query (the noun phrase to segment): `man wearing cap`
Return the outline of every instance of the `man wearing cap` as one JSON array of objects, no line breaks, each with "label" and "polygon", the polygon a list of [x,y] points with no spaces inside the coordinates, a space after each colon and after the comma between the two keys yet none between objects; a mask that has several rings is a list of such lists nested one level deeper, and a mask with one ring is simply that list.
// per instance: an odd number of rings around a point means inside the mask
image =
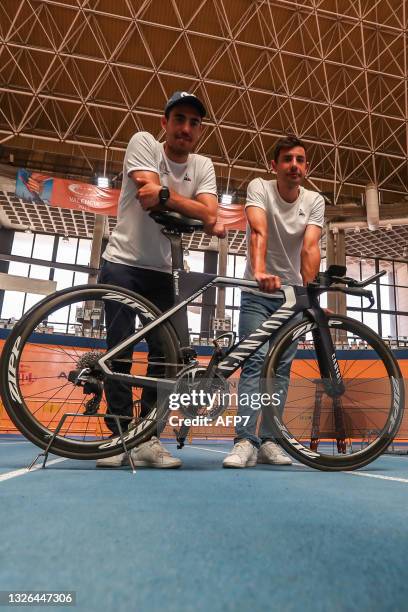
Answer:
[{"label": "man wearing cap", "polygon": [[[165,143],[160,143],[148,132],[139,132],[133,135],[126,150],[123,169],[123,180],[119,203],[117,224],[111,235],[103,257],[104,261],[98,282],[122,286],[143,295],[164,312],[173,305],[173,281],[171,273],[171,259],[170,242],[161,232],[161,227],[149,216],[149,212],[157,210],[175,211],[183,215],[201,220],[207,233],[219,236],[224,236],[224,228],[217,224],[217,192],[214,168],[210,159],[192,152],[200,137],[202,129],[202,119],[207,112],[203,104],[195,95],[186,92],[175,92],[167,102],[161,122],[165,135]],[[155,436],[132,450],[132,458],[136,466],[175,468],[181,466],[181,461],[171,455],[160,443],[158,430]],[[134,319],[124,311],[117,316],[121,305],[106,303],[107,348],[114,346],[134,330]],[[133,417],[132,390],[128,385],[108,380],[105,384],[105,392],[109,413]],[[125,454],[97,461],[97,467],[120,467],[126,460]],[[113,419],[105,419],[113,435],[117,435]],[[122,372],[129,373],[131,363],[118,363]],[[142,397],[141,416],[150,410],[150,406],[144,406]]]}]

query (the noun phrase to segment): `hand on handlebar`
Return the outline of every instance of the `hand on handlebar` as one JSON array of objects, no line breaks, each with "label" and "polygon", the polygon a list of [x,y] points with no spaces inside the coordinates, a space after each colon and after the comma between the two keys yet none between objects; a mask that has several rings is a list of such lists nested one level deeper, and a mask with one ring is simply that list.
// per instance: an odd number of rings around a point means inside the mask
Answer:
[{"label": "hand on handlebar", "polygon": [[161,189],[161,185],[157,185],[156,183],[143,178],[135,178],[138,186],[137,197],[142,207],[145,211],[149,211],[153,209],[159,205],[159,193]]},{"label": "hand on handlebar", "polygon": [[260,290],[268,293],[272,293],[276,291],[281,288],[281,281],[279,276],[269,274],[261,272],[254,273],[255,279],[258,283]]}]

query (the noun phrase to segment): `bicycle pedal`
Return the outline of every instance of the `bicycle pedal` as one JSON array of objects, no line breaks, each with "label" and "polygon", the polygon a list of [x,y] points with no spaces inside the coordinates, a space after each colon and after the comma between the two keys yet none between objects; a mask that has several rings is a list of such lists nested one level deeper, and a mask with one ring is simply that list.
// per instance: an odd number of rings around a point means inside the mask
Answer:
[{"label": "bicycle pedal", "polygon": [[310,448],[311,450],[316,452],[317,451],[320,440],[317,438],[312,438],[310,444]]},{"label": "bicycle pedal", "polygon": [[340,454],[346,454],[347,449],[346,446],[346,442],[345,438],[338,438],[337,441],[337,449]]},{"label": "bicycle pedal", "polygon": [[182,362],[184,363],[188,363],[196,361],[197,356],[197,352],[191,347],[181,347],[180,352],[181,352]]},{"label": "bicycle pedal", "polygon": [[175,428],[174,427],[173,432],[175,435],[177,443],[177,449],[181,450],[184,447],[185,443],[185,439],[186,439],[185,435],[182,435],[181,431],[181,427],[179,431]]}]

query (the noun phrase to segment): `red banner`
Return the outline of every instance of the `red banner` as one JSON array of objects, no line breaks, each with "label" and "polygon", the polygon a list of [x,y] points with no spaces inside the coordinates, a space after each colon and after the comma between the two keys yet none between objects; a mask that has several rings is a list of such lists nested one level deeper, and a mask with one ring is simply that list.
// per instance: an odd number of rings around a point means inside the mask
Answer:
[{"label": "red banner", "polygon": [[54,179],[51,200],[50,202],[52,206],[60,206],[58,207],[80,210],[97,214],[116,216],[120,190],[107,188],[105,189],[90,184],[64,179]]},{"label": "red banner", "polygon": [[246,226],[246,218],[244,208],[244,206],[237,204],[225,204],[219,203],[218,210],[218,220],[225,225],[226,229],[232,229],[245,230]]},{"label": "red banner", "polygon": [[[52,206],[77,210],[98,214],[113,216],[117,216],[118,204],[120,189],[100,188],[94,185],[82,182],[52,177],[20,168],[17,175],[16,184],[16,195],[27,202],[40,203]],[[219,203],[218,214],[218,220],[225,225],[227,229],[234,229],[245,230],[246,222],[244,207],[238,204],[225,204]]]}]

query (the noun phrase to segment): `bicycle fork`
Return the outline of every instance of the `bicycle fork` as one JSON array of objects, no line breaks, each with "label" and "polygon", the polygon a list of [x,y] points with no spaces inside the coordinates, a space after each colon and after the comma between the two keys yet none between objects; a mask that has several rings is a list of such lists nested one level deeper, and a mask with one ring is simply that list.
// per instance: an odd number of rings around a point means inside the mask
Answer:
[{"label": "bicycle fork", "polygon": [[312,332],[321,379],[316,381],[315,403],[312,421],[312,427],[310,448],[316,452],[320,439],[320,423],[323,398],[324,393],[332,400],[333,404],[334,426],[336,434],[337,449],[339,453],[346,454],[346,433],[343,407],[341,398],[345,391],[345,388],[330,331],[325,316],[320,314],[319,312],[313,311],[313,316],[316,321],[317,327]]}]

